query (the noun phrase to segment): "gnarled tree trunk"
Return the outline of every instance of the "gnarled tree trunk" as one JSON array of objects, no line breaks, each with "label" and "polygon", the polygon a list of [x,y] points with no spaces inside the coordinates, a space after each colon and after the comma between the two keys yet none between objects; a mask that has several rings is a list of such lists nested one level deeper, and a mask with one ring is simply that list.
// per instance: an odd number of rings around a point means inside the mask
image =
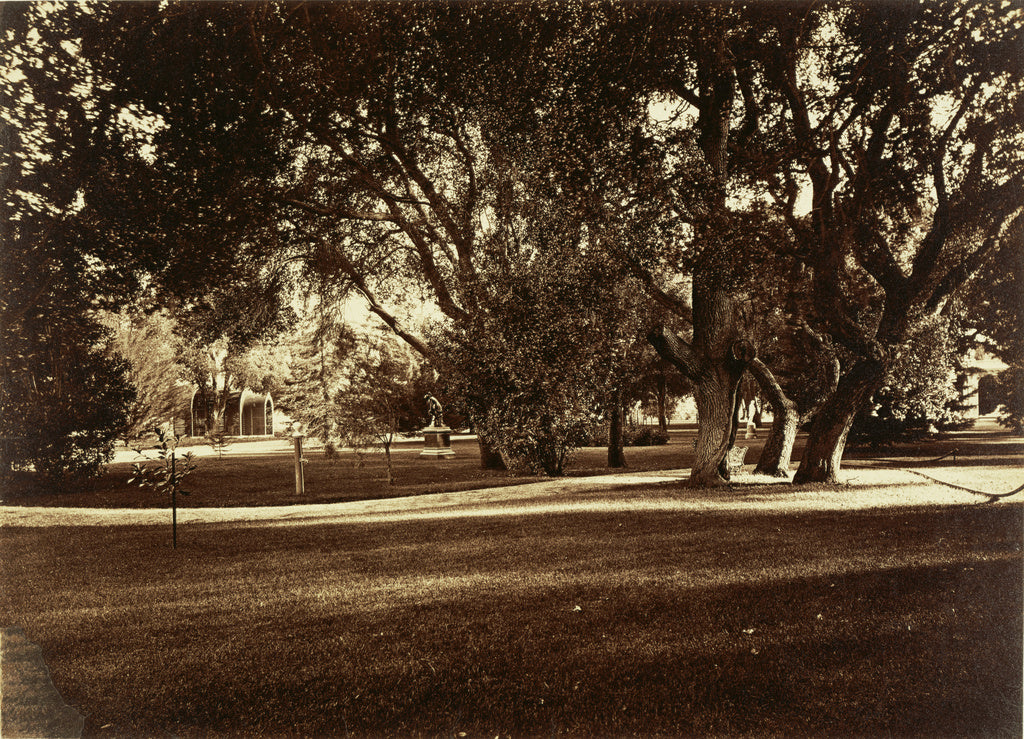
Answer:
[{"label": "gnarled tree trunk", "polygon": [[758,383],[772,408],[773,416],[772,426],[755,469],[755,473],[779,477],[788,477],[792,454],[799,422],[799,413],[795,402],[787,397],[775,377],[764,363],[758,358],[749,365],[748,370]]},{"label": "gnarled tree trunk", "polygon": [[489,442],[483,435],[478,432],[478,441],[480,452],[481,469],[503,471],[507,470],[507,465],[503,457]]},{"label": "gnarled tree trunk", "polygon": [[856,415],[863,405],[880,386],[884,379],[885,365],[881,359],[860,359],[839,381],[837,389],[822,406],[811,422],[808,441],[799,467],[794,478],[794,483],[823,482],[836,482],[847,437]]},{"label": "gnarled tree trunk", "polygon": [[729,450],[732,434],[737,380],[733,379],[727,371],[712,372],[696,383],[694,397],[698,414],[698,430],[694,463],[691,470],[690,485],[698,487],[722,485],[727,479],[722,473],[722,464]]},{"label": "gnarled tree trunk", "polygon": [[[695,459],[691,471],[689,484],[696,487],[706,487],[724,485],[727,479],[722,473],[726,457],[734,439],[738,385],[745,367],[754,357],[753,347],[746,340],[734,340],[727,343],[719,336],[719,345],[725,344],[726,349],[716,357],[710,356],[710,352],[699,354],[688,344],[669,331],[663,329],[650,334],[648,339],[663,358],[671,362],[694,383],[694,397],[698,413],[698,428]],[[729,326],[724,320],[716,326]]]}]

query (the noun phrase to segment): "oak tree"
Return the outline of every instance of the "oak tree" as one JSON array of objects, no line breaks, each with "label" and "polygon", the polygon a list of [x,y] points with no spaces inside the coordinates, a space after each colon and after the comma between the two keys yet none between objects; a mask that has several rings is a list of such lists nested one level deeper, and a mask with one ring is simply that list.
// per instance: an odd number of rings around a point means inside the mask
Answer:
[{"label": "oak tree", "polygon": [[[922,321],[941,313],[955,293],[1020,228],[1024,212],[1024,161],[1020,156],[1022,71],[1020,53],[1024,21],[1020,7],[951,2],[865,3],[775,8],[760,52],[763,74],[782,101],[784,114],[765,120],[775,146],[767,151],[766,181],[813,277],[814,310],[808,321],[843,349],[842,373],[835,391],[815,417],[796,481],[834,480],[852,420],[879,388],[896,350]],[[800,192],[805,185],[810,197],[809,213],[800,212]]]}]

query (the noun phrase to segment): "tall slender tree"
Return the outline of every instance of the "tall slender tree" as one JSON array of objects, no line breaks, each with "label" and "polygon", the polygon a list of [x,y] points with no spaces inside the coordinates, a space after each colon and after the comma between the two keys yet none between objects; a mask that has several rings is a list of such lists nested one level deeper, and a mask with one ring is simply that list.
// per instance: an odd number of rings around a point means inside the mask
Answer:
[{"label": "tall slender tree", "polygon": [[182,419],[191,391],[185,384],[184,368],[177,361],[172,319],[163,311],[148,315],[139,311],[127,310],[120,313],[106,315],[102,321],[111,331],[110,352],[123,358],[130,366],[128,378],[137,391],[131,405],[124,433],[125,441],[137,439],[145,433],[175,417]]}]

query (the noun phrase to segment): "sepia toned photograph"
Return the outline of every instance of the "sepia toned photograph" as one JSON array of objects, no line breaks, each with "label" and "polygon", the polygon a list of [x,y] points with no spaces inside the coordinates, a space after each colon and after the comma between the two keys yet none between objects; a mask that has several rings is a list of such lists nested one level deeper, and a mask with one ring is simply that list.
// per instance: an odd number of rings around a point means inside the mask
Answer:
[{"label": "sepia toned photograph", "polygon": [[1020,737],[1024,736],[1024,8],[1023,0],[36,0],[0,1],[0,735],[3,739],[378,737],[513,739],[540,737]]}]

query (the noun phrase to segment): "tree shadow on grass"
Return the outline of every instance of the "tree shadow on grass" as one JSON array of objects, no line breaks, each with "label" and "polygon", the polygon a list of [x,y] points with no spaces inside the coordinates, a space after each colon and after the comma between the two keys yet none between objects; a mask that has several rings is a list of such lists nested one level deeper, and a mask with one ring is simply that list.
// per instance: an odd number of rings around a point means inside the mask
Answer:
[{"label": "tree shadow on grass", "polygon": [[1007,434],[950,434],[938,439],[895,443],[890,445],[873,447],[869,445],[847,447],[843,460],[898,460],[920,466],[959,466],[1020,465],[1024,459],[1024,437]]},{"label": "tree shadow on grass", "polygon": [[[328,668],[294,695],[326,690],[337,705],[320,717],[306,707],[302,731],[327,732],[343,723],[357,733],[408,732],[541,735],[554,731],[580,736],[615,735],[1014,736],[1021,724],[1021,600],[1018,563],[991,562],[965,573],[960,567],[912,567],[833,578],[691,590],[556,590],[528,603],[510,596],[483,603],[464,601],[321,626],[371,641],[383,622],[387,624],[386,651],[397,658],[394,664],[374,652],[336,654],[347,667],[344,675]],[[583,602],[583,611],[552,618],[550,602]],[[399,657],[404,654],[418,654],[418,664]]]},{"label": "tree shadow on grass", "polygon": [[[4,531],[6,611],[36,620],[32,638],[42,645],[65,698],[88,716],[86,733],[282,735],[539,734],[610,735],[1018,736],[1021,723],[1021,506],[944,507],[766,516],[635,511],[289,527],[204,525],[188,527],[176,552],[153,526]],[[381,585],[374,598],[323,600],[352,583]],[[420,579],[430,587],[404,597],[400,584]]]}]

